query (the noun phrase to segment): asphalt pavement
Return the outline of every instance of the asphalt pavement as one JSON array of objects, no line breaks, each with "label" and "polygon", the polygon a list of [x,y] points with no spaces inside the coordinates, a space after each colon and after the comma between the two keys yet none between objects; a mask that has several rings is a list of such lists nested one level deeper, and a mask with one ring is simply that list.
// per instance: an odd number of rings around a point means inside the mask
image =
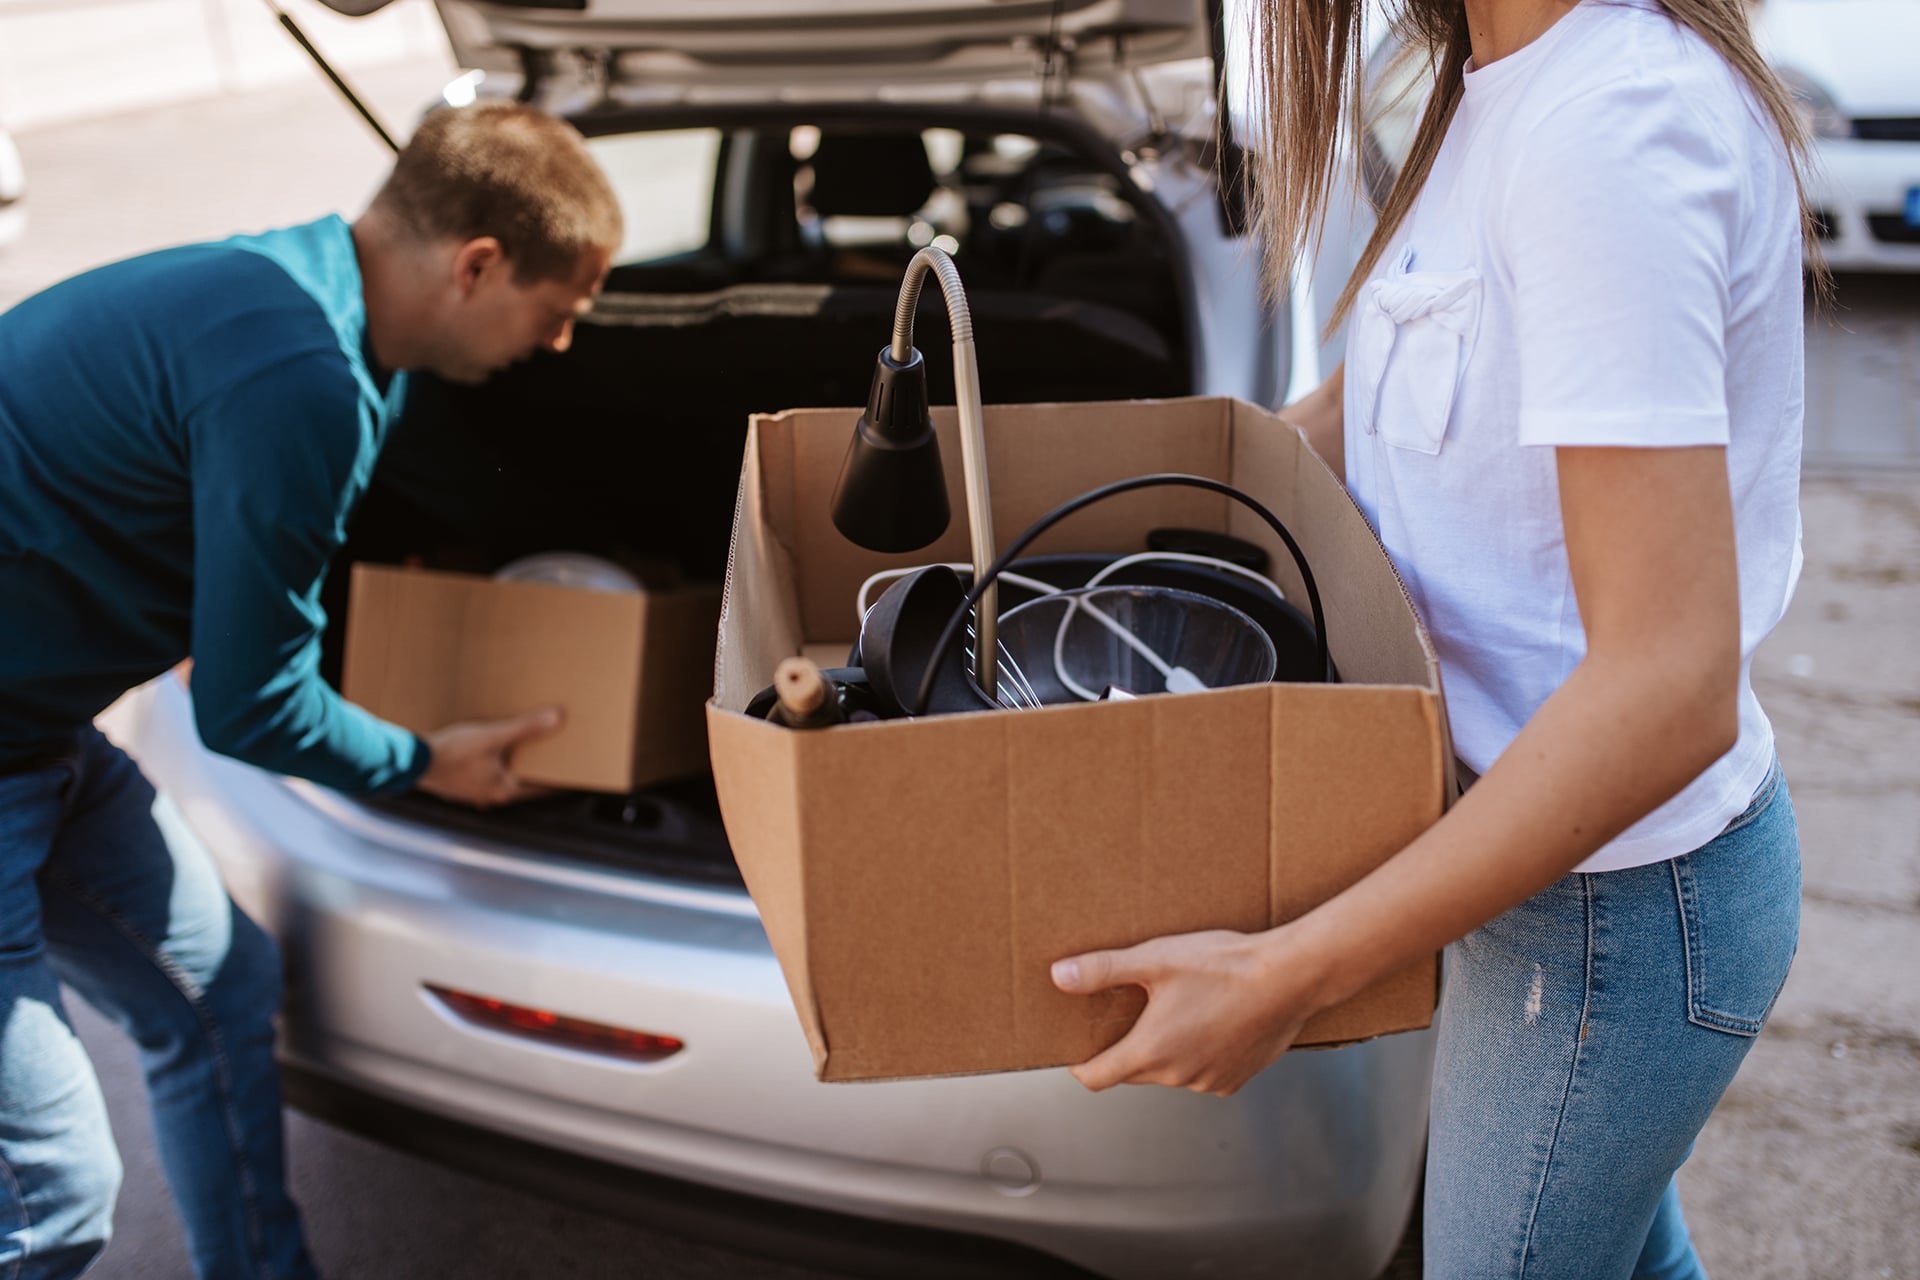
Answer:
[{"label": "asphalt pavement", "polygon": [[[1920,488],[1920,277],[1843,278],[1836,308],[1809,319],[1805,575],[1791,613],[1756,661],[1755,681],[1775,723],[1802,827],[1807,894],[1800,957],[1773,1019],[1680,1177],[1700,1252],[1716,1275],[1754,1280],[1871,1280],[1920,1277],[1920,926]],[[17,136],[31,180],[29,200],[0,229],[0,309],[76,270],[153,247],[305,220],[330,209],[356,213],[385,171],[387,157],[361,124],[317,82],[30,130]],[[331,1280],[617,1276],[830,1279],[826,1274],[713,1249],[426,1164],[294,1114],[289,1120],[290,1165],[317,1258]],[[190,1275],[153,1151],[132,1052],[76,999],[72,1014],[102,1076],[127,1169],[114,1243],[91,1280],[181,1280]],[[439,60],[394,65],[358,77],[376,109],[392,122],[408,122],[453,70]]]}]

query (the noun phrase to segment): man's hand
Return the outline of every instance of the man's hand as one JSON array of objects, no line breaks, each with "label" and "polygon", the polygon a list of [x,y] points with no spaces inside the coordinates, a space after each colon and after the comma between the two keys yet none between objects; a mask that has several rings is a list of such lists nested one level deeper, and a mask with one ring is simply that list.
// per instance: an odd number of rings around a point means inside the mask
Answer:
[{"label": "man's hand", "polygon": [[448,726],[426,736],[432,760],[417,784],[419,788],[442,799],[484,809],[552,794],[551,789],[527,784],[514,775],[509,764],[512,752],[520,743],[558,731],[565,717],[558,707],[547,707],[505,720],[462,723]]},{"label": "man's hand", "polygon": [[1163,937],[1124,950],[1088,953],[1053,965],[1054,985],[1071,994],[1087,994],[1122,985],[1138,985],[1146,990],[1149,1003],[1132,1029],[1118,1043],[1072,1072],[1083,1085],[1096,1092],[1121,1083],[1157,1084],[1227,1097],[1289,1049],[1307,1018],[1321,1007],[1299,946],[1284,926],[1261,935],[1218,931]]}]

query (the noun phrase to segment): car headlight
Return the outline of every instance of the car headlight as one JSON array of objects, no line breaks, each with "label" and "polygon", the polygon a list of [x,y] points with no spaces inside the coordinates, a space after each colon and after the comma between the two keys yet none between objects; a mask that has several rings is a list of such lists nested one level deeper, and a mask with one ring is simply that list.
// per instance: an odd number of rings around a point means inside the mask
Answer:
[{"label": "car headlight", "polygon": [[1812,137],[1827,139],[1852,137],[1852,121],[1836,103],[1830,92],[1810,75],[1790,67],[1776,68],[1776,73],[1791,94],[1805,126]]}]

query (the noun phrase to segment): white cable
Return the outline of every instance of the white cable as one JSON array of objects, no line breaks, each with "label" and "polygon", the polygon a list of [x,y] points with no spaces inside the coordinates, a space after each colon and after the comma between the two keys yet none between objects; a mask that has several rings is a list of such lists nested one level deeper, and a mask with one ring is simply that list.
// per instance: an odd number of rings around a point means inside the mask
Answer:
[{"label": "white cable", "polygon": [[[1098,701],[1101,694],[1078,683],[1066,671],[1064,648],[1067,629],[1075,613],[1083,610],[1137,653],[1160,674],[1171,692],[1199,691],[1208,687],[1187,669],[1170,665],[1116,619],[1086,602],[1082,596],[1072,596],[1057,630],[1053,652],[1055,674],[1065,688],[1083,701]],[[1279,600],[1287,599],[1278,584],[1258,572],[1219,558],[1190,553],[1167,551],[1149,551],[1127,555],[1099,569],[1080,590],[1085,591],[1098,587],[1115,574],[1135,564],[1157,561],[1195,564],[1238,574],[1272,591]],[[857,592],[856,607],[862,626],[870,609],[868,599],[873,587],[881,582],[895,580],[931,566],[910,566],[879,571],[866,579]],[[1024,575],[1002,571],[999,579],[1042,596],[1066,594],[1067,590]],[[999,644],[1002,659],[1018,673],[1012,683],[1015,695],[1028,697],[1037,706],[1040,698],[1005,648]],[[945,566],[961,572],[972,572],[972,564],[951,562]],[[997,689],[994,701],[1001,700]]]},{"label": "white cable", "polygon": [[868,577],[862,584],[857,594],[856,606],[858,620],[863,625],[869,609],[868,597],[872,588],[881,581],[890,580],[910,574],[925,566],[911,566],[911,567],[883,570]]},{"label": "white cable", "polygon": [[1055,674],[1065,688],[1084,701],[1098,701],[1100,694],[1076,682],[1066,671],[1064,648],[1068,627],[1075,613],[1082,609],[1101,623],[1154,667],[1169,684],[1174,680],[1175,670],[1128,630],[1110,617],[1078,596],[1072,596],[1056,632],[1053,654]]},{"label": "white cable", "polygon": [[[872,575],[864,581],[859,590],[856,603],[858,616],[863,625],[870,608],[868,598],[872,588],[880,582],[900,578],[933,566],[926,565],[884,570]],[[1063,589],[1026,576],[1004,571],[999,577],[1003,581],[1043,595],[1059,594]],[[954,562],[944,566],[958,571],[972,573],[972,564]]]},{"label": "white cable", "polygon": [[[1056,676],[1069,691],[1085,701],[1097,701],[1100,695],[1075,681],[1066,672],[1064,649],[1067,630],[1075,612],[1084,609],[1130,646],[1161,674],[1169,692],[1187,692],[1203,690],[1208,687],[1188,669],[1172,667],[1123,626],[1077,596],[1071,599],[1056,633],[1053,655]],[[1237,573],[1271,590],[1278,599],[1285,601],[1284,593],[1271,579],[1243,566],[1214,557],[1171,551],[1148,551],[1123,557],[1102,568],[1089,579],[1084,589],[1090,591],[1127,567],[1144,562],[1161,561],[1196,564]]]},{"label": "white cable", "polygon": [[[1141,641],[1109,615],[1076,599],[1070,605],[1067,618],[1077,609],[1082,608],[1102,625],[1139,652],[1168,679],[1172,670]],[[858,593],[856,603],[863,624],[871,607],[867,602],[871,589],[881,581],[895,580],[931,566],[911,566],[877,572],[864,581]],[[1055,673],[1065,688],[1084,701],[1096,701],[1100,695],[1089,691],[1066,674],[1060,647],[1066,629],[1064,620],[1056,638]],[[1063,594],[1065,589],[1019,574],[1003,571],[1000,580],[1044,596]],[[1043,705],[1029,682],[1021,671],[1013,687],[1016,695],[1028,697],[1035,705]],[[972,565],[962,563],[950,563],[945,566],[961,572],[971,572]],[[1019,671],[1017,661],[1000,645],[1001,657]],[[967,633],[971,640],[974,633],[970,626]],[[997,690],[994,700],[1001,701]]]},{"label": "white cable", "polygon": [[1287,600],[1282,589],[1268,577],[1244,566],[1218,558],[1198,554],[1167,551],[1149,551],[1124,557],[1101,569],[1086,583],[1088,587],[1099,585],[1115,573],[1133,564],[1149,561],[1171,561],[1197,564],[1233,572],[1248,579],[1269,590],[1281,601]]}]

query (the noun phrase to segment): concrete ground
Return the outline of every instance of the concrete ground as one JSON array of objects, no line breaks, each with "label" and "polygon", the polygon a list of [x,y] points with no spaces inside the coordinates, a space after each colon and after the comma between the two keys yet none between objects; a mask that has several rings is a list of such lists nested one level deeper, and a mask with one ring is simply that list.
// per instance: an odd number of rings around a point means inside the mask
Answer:
[{"label": "concrete ground", "polygon": [[[1776,729],[1802,832],[1804,889],[1800,952],[1774,1015],[1680,1175],[1683,1197],[1704,1259],[1719,1275],[1754,1280],[1858,1280],[1920,1276],[1920,649],[1920,471],[1887,468],[1809,478],[1803,487],[1807,564],[1792,610],[1756,659],[1755,683]],[[1887,365],[1894,377],[1920,366],[1919,284],[1906,292],[1905,355]]]},{"label": "concrete ground", "polygon": [[[1806,897],[1800,957],[1770,1026],[1704,1134],[1680,1179],[1701,1253],[1717,1276],[1756,1280],[1920,1278],[1920,690],[1920,276],[1843,279],[1836,311],[1809,321],[1805,575],[1791,613],[1756,661],[1756,682],[1776,724],[1804,838]],[[139,250],[358,208],[385,168],[384,153],[322,84],[303,84],[26,131],[18,137],[33,187],[26,208],[0,212],[0,309],[71,272]],[[816,1274],[685,1243],[429,1166],[294,1115],[289,1130],[291,1165],[318,1259],[335,1280],[455,1275],[487,1280],[526,1276],[803,1277]],[[103,1075],[128,1168],[115,1246],[91,1275],[99,1280],[175,1280],[188,1274],[153,1151],[131,1053],[76,1001],[74,1015]],[[403,126],[452,70],[430,58],[366,71],[358,77],[385,119]]]}]

